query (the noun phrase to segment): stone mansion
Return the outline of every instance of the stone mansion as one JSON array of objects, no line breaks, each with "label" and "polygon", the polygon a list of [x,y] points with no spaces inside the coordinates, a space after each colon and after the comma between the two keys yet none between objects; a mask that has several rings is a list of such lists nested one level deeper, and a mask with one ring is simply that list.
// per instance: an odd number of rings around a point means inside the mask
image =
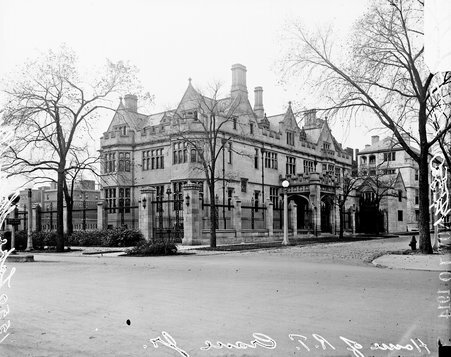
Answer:
[{"label": "stone mansion", "polygon": [[160,113],[147,115],[138,112],[138,101],[136,95],[128,94],[121,100],[107,131],[102,135],[100,152],[102,160],[102,192],[106,205],[108,225],[117,226],[120,221],[127,223],[137,219],[137,213],[132,209],[139,204],[141,190],[150,187],[154,189],[156,200],[165,198],[167,193],[176,198],[183,198],[183,185],[187,183],[198,184],[202,200],[208,201],[206,177],[199,160],[200,153],[191,145],[187,135],[199,135],[202,130],[201,120],[207,119],[204,104],[212,104],[218,119],[216,123],[221,126],[217,135],[228,138],[216,164],[216,187],[218,200],[224,204],[239,199],[258,208],[271,201],[274,208],[279,208],[282,197],[282,181],[289,180],[288,197],[297,211],[295,224],[300,231],[331,232],[338,226],[339,214],[333,198],[339,191],[340,177],[351,171],[353,160],[353,150],[341,146],[333,136],[326,120],[318,118],[315,110],[304,111],[300,122],[293,112],[290,102],[280,114],[266,116],[264,108],[262,87],[254,87],[254,106],[251,105],[246,82],[246,67],[236,63],[232,68],[232,82],[230,95],[225,98],[210,98],[198,92],[193,86],[190,79],[186,90],[177,107]]}]

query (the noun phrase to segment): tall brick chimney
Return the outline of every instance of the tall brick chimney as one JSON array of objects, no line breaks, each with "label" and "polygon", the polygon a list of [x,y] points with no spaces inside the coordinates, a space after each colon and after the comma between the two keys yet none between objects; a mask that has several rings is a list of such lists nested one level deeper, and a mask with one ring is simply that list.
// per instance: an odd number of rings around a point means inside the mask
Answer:
[{"label": "tall brick chimney", "polygon": [[136,95],[131,94],[127,94],[124,98],[124,105],[126,109],[133,112],[137,112],[137,103],[138,99]]},{"label": "tall brick chimney", "polygon": [[254,106],[254,111],[257,116],[258,119],[260,119],[264,117],[263,97],[263,89],[260,85],[259,87],[255,87],[254,92],[254,101],[255,99]]},{"label": "tall brick chimney", "polygon": [[375,135],[373,136],[371,136],[371,145],[373,145],[377,143],[378,141],[379,143],[379,136]]},{"label": "tall brick chimney", "polygon": [[240,95],[244,95],[247,99],[248,94],[246,82],[246,71],[247,71],[245,66],[240,64],[234,64],[231,69],[232,71],[232,81],[231,94],[232,98],[234,98]]}]

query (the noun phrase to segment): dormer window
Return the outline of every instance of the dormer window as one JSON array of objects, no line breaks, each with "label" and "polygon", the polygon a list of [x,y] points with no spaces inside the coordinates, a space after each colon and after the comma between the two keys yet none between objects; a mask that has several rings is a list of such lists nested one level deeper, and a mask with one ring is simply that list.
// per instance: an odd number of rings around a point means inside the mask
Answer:
[{"label": "dormer window", "polygon": [[328,150],[330,150],[330,143],[326,142],[323,142],[323,149]]}]

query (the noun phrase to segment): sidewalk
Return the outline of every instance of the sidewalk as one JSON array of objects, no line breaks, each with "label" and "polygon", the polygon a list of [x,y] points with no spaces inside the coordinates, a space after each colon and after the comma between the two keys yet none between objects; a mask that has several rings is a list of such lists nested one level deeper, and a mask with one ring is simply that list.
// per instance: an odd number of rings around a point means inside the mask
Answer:
[{"label": "sidewalk", "polygon": [[405,255],[391,254],[382,256],[372,261],[375,266],[393,269],[421,270],[430,271],[451,271],[451,254],[439,254],[435,253],[430,255]]}]

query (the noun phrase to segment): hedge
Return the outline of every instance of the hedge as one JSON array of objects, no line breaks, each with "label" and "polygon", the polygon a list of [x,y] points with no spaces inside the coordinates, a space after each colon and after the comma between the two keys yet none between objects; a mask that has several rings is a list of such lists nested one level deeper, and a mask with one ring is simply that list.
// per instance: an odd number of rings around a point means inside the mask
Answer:
[{"label": "hedge", "polygon": [[[69,236],[65,237],[65,246],[92,246],[115,247],[128,247],[135,246],[140,242],[145,240],[142,234],[139,230],[118,228],[116,229],[79,231],[75,231]],[[46,247],[56,247],[57,236],[56,232],[40,231],[40,232],[32,232],[33,248],[37,250],[42,250]],[[15,235],[15,244],[16,250],[24,250],[27,246],[27,231],[18,231]],[[10,232],[5,232],[2,236],[7,237],[9,245],[10,243]]]}]

